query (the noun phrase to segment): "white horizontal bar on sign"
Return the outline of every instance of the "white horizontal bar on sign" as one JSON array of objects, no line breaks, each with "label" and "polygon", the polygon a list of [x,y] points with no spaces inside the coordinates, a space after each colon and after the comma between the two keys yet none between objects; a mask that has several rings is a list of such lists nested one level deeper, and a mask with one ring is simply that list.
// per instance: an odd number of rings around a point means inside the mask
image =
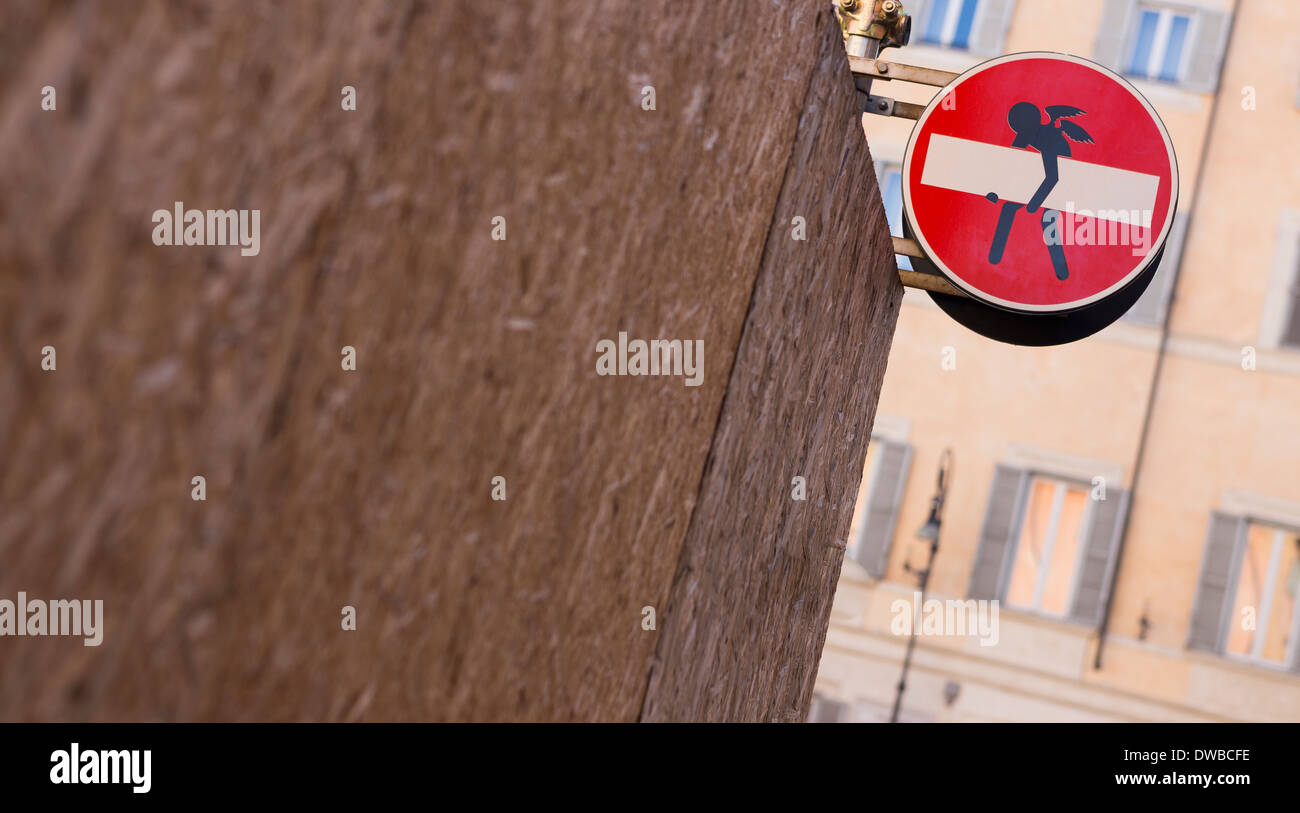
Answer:
[{"label": "white horizontal bar on sign", "polygon": [[[937,134],[932,134],[921,178],[922,184],[985,196],[989,192],[996,193],[1000,200],[1026,204],[1045,178],[1042,156],[1036,152]],[[1060,157],[1058,161],[1059,181],[1045,199],[1044,207],[1150,227],[1159,184],[1158,176]]]}]

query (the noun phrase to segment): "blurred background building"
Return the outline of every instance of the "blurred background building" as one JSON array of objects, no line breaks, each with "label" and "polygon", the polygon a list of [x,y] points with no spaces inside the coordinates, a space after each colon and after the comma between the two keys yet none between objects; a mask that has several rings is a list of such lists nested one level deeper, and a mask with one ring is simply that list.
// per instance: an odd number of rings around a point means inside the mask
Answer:
[{"label": "blurred background building", "polygon": [[[928,595],[940,599],[997,598],[1001,603],[997,645],[983,646],[971,634],[919,637],[902,706],[902,721],[1085,721],[1300,720],[1300,255],[1300,3],[1260,0],[905,0],[913,19],[912,44],[895,53],[900,62],[959,71],[1000,53],[1046,49],[1085,56],[1125,74],[1159,111],[1175,143],[1181,178],[1178,214],[1164,260],[1148,291],[1126,317],[1090,339],[1057,348],[1021,348],[988,341],[947,318],[921,290],[906,291],[819,674],[811,720],[886,720],[890,715],[908,638],[891,633],[891,602],[912,599],[929,547],[915,535],[927,518],[940,453],[950,446],[956,460]],[[901,234],[900,166],[912,121],[864,116],[893,233]],[[935,90],[894,81],[874,92],[926,103]]]}]

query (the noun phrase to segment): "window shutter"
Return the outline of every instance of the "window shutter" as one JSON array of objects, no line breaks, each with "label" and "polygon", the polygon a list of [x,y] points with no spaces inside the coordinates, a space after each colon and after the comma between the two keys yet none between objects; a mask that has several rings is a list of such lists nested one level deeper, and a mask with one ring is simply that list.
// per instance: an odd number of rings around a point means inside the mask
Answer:
[{"label": "window shutter", "polygon": [[1300,347],[1300,279],[1292,289],[1291,304],[1291,310],[1288,322],[1282,337],[1282,345],[1289,347]]},{"label": "window shutter", "polygon": [[971,598],[992,600],[1000,597],[1007,555],[1020,524],[1021,505],[1027,477],[1026,471],[1003,465],[997,465],[988,503],[980,534],[975,563],[968,592]]},{"label": "window shutter", "polygon": [[1009,26],[1014,5],[1014,0],[982,0],[975,19],[969,44],[969,49],[972,53],[988,56],[997,56],[1003,53],[1006,34]]},{"label": "window shutter", "polygon": [[[1279,342],[1284,346],[1295,348],[1300,348],[1300,259],[1298,259],[1297,266],[1292,272],[1291,286],[1288,293],[1288,317]],[[1300,245],[1297,245],[1296,256],[1300,258]]]},{"label": "window shutter", "polygon": [[904,0],[904,12],[911,16],[911,31],[909,44],[915,45],[921,42],[931,0]]},{"label": "window shutter", "polygon": [[1222,12],[1202,11],[1197,16],[1197,32],[1183,84],[1188,88],[1200,92],[1214,92],[1217,87],[1231,19],[1230,14]]},{"label": "window shutter", "polygon": [[1105,0],[1103,11],[1094,47],[1093,60],[1117,72],[1123,72],[1126,58],[1125,47],[1130,41],[1131,28],[1134,17],[1135,0]]},{"label": "window shutter", "polygon": [[867,505],[867,515],[863,523],[855,550],[855,557],[874,578],[883,577],[894,533],[898,511],[911,461],[912,449],[908,444],[885,440],[876,440],[880,445],[878,451],[879,458]]},{"label": "window shutter", "polygon": [[1092,516],[1085,540],[1070,618],[1076,621],[1092,624],[1100,620],[1101,613],[1112,585],[1116,554],[1120,533],[1129,505],[1129,491],[1113,489],[1108,491],[1106,500],[1093,501]]},{"label": "window shutter", "polygon": [[1225,611],[1231,589],[1230,581],[1237,547],[1245,525],[1243,518],[1217,512],[1212,513],[1189,630],[1188,648],[1220,652]]},{"label": "window shutter", "polygon": [[808,721],[812,723],[835,723],[840,721],[843,717],[847,707],[845,703],[814,695],[811,706]]},{"label": "window shutter", "polygon": [[1158,326],[1163,324],[1167,308],[1176,283],[1181,255],[1186,237],[1187,215],[1179,212],[1175,217],[1159,266],[1148,287],[1125,315],[1125,319],[1147,325]]}]

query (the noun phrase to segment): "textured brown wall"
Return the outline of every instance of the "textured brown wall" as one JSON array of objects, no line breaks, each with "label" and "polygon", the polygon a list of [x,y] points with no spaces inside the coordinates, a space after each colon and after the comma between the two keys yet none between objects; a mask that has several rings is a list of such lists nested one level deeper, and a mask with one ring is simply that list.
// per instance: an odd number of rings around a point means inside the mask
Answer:
[{"label": "textured brown wall", "polygon": [[[0,412],[0,598],[103,598],[107,622],[101,647],[70,638],[0,638],[0,719],[562,719],[795,719],[807,705],[866,443],[901,292],[845,62],[825,3],[757,4],[740,1],[687,3],[179,4],[6,4],[0,29]],[[679,378],[597,377],[595,343],[622,330],[637,338],[704,339],[704,386],[688,389]],[[235,247],[154,247],[150,214],[179,200],[194,208],[261,209],[262,254],[243,258]],[[789,500],[792,476],[808,477],[809,501]],[[58,87],[58,111],[39,110],[43,84]],[[659,608],[659,631],[641,630],[641,606]],[[40,347],[57,347],[58,371],[40,371]],[[357,87],[358,111],[339,109],[342,85]],[[357,347],[358,371],[340,370],[341,346]],[[341,606],[357,607],[358,630],[340,631]],[[190,500],[191,476],[207,477],[207,502]],[[792,216],[807,217],[808,241],[790,240]],[[490,500],[493,476],[507,477],[509,500]],[[508,240],[490,240],[493,216],[507,217]],[[640,87],[656,87],[657,111],[642,111]]]},{"label": "textured brown wall", "polygon": [[[643,720],[803,720],[808,708],[902,292],[871,161],[862,138],[857,94],[852,93],[841,42],[833,35],[824,39],[810,83],[699,495],[671,591]],[[808,243],[792,241],[789,224],[795,215],[804,215],[810,227]],[[795,475],[806,477],[809,497],[803,502],[790,499]]]}]

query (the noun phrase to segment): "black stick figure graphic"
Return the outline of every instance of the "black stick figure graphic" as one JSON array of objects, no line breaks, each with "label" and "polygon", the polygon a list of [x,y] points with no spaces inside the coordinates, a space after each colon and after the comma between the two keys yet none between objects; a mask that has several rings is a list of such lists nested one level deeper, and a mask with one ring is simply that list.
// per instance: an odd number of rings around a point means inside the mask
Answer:
[{"label": "black stick figure graphic", "polygon": [[[1026,212],[1031,214],[1037,211],[1058,181],[1058,158],[1072,156],[1068,139],[1083,143],[1094,143],[1090,135],[1079,125],[1066,119],[1086,113],[1081,109],[1067,105],[1048,105],[1045,110],[1050,121],[1042,123],[1042,112],[1035,104],[1022,101],[1011,106],[1007,118],[1008,124],[1017,135],[1010,146],[1017,148],[1032,147],[1040,153],[1044,167],[1044,179],[1026,206]],[[1060,214],[1058,210],[1044,209],[1040,222],[1057,279],[1064,280],[1069,276],[1060,233]],[[1001,260],[1015,215],[1022,204],[1003,202],[989,256],[990,264],[998,264]],[[990,192],[985,197],[992,202],[998,202],[998,194]]]}]

